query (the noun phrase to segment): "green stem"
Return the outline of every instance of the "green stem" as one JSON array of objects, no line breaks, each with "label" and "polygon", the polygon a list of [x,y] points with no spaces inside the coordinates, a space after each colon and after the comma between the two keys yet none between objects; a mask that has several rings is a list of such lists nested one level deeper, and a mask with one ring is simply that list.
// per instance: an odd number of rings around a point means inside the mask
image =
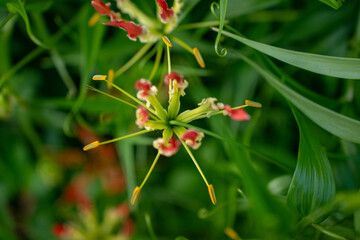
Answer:
[{"label": "green stem", "polygon": [[9,13],[7,17],[0,23],[0,29],[2,29],[5,24],[13,17],[17,14],[14,13]]},{"label": "green stem", "polygon": [[147,174],[139,188],[141,189],[144,185],[148,179],[154,168],[160,156],[160,152],[159,151],[155,158]]},{"label": "green stem", "polygon": [[176,36],[172,36],[171,38],[185,49],[191,53],[192,55],[193,53],[193,49],[183,41],[177,37]]},{"label": "green stem", "polygon": [[130,103],[122,99],[116,97],[112,95],[97,89],[91,86],[88,86],[88,89],[99,93],[104,95],[108,97],[116,100],[126,104],[129,106],[134,108],[137,109],[137,106]]},{"label": "green stem", "polygon": [[[45,49],[41,47],[38,47],[32,51],[22,59],[7,72],[0,78],[0,88],[3,86],[10,77],[20,69],[23,67],[47,49]],[[78,22],[78,19],[79,15],[76,16],[70,20],[68,24],[64,25],[50,40],[49,43],[55,44],[53,43],[55,43],[63,37],[66,33],[70,31],[71,27],[76,23]]]},{"label": "green stem", "polygon": [[106,141],[99,143],[99,145],[102,145],[118,141],[132,137],[144,134],[153,131],[151,130],[144,130],[142,131],[141,131],[131,134],[117,138]]},{"label": "green stem", "polygon": [[150,112],[154,114],[155,115],[157,115],[155,111],[152,109],[147,107],[146,104],[145,104],[137,99],[127,92],[121,88],[111,82],[107,80],[103,80],[112,86],[125,95],[137,103],[142,106]]},{"label": "green stem", "polygon": [[207,186],[209,186],[209,184],[206,178],[197,162],[191,151],[184,141],[181,140],[181,136],[177,135],[181,142],[184,147],[192,160],[200,174],[204,181]]},{"label": "green stem", "polygon": [[176,31],[177,30],[186,30],[199,28],[210,27],[217,26],[219,25],[219,21],[209,21],[205,22],[200,22],[187,24],[177,27]]},{"label": "green stem", "polygon": [[283,163],[273,159],[265,154],[251,148],[245,145],[234,140],[223,137],[222,136],[208,130],[201,128],[185,123],[174,120],[172,120],[169,122],[171,125],[182,126],[187,128],[191,128],[202,132],[207,135],[214,137],[222,141],[233,144],[263,159],[280,167],[290,172],[292,172],[295,168],[295,166],[291,165],[286,165],[289,163]]},{"label": "green stem", "polygon": [[151,47],[154,44],[152,43],[147,43],[125,64],[120,68],[117,70],[114,76],[116,78],[118,77],[126,71],[138,61]]},{"label": "green stem", "polygon": [[171,65],[170,52],[170,48],[171,47],[167,46],[167,58],[168,70],[168,74],[172,73],[171,72]]},{"label": "green stem", "polygon": [[163,49],[163,45],[161,45],[163,44],[159,45],[157,51],[155,59],[154,66],[148,80],[151,81],[155,75],[160,63],[162,55]]}]

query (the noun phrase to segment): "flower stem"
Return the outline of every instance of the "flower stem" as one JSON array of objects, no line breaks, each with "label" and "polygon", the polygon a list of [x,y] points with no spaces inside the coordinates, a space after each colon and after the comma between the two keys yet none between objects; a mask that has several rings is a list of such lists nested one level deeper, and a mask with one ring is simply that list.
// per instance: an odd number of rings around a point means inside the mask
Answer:
[{"label": "flower stem", "polygon": [[116,100],[126,104],[129,106],[134,108],[137,109],[137,106],[130,103],[122,99],[116,97],[107,93],[97,89],[91,86],[88,86],[88,89],[99,93],[104,95],[108,97]]},{"label": "flower stem", "polygon": [[170,52],[170,48],[171,47],[167,46],[167,58],[168,70],[168,74],[172,73],[171,72],[171,65]]},{"label": "flower stem", "polygon": [[115,78],[119,77],[120,75],[126,71],[133,65],[149,50],[153,44],[154,43],[150,43],[152,42],[145,44],[129,61],[116,71],[115,75]]},{"label": "flower stem", "polygon": [[195,165],[200,174],[204,181],[207,186],[209,186],[209,184],[206,178],[197,162],[191,151],[184,141],[181,140],[181,136],[177,135],[187,152]]},{"label": "flower stem", "polygon": [[102,145],[118,141],[128,138],[144,134],[153,131],[151,130],[144,130],[142,131],[141,131],[131,134],[117,138],[106,141],[99,143],[99,145]]},{"label": "flower stem", "polygon": [[[243,105],[236,107],[230,109],[234,110],[244,108],[249,106],[247,105]],[[218,115],[223,113],[225,111],[223,110],[213,113],[212,112],[210,116]]]},{"label": "flower stem", "polygon": [[180,45],[185,49],[188,51],[192,54],[193,54],[193,49],[187,44],[183,41],[177,37],[176,36],[172,36],[172,39]]},{"label": "flower stem", "polygon": [[201,22],[186,24],[178,27],[177,30],[186,30],[199,28],[210,27],[217,26],[219,25],[219,21],[208,21],[206,22]]},{"label": "flower stem", "polygon": [[142,106],[150,112],[155,115],[157,115],[153,109],[152,108],[148,108],[144,103],[140,101],[124,90],[113,83],[107,80],[103,80],[112,86],[125,95],[130,98],[137,103]]},{"label": "flower stem", "polygon": [[150,75],[148,79],[150,81],[152,80],[155,75],[157,70],[159,66],[160,61],[162,56],[163,49],[162,45],[159,45],[157,51],[155,59],[154,66]]},{"label": "flower stem", "polygon": [[241,143],[231,139],[223,137],[220,135],[208,130],[189,124],[174,120],[172,120],[168,122],[170,123],[168,124],[173,125],[180,126],[197,130],[204,133],[205,134],[216,138],[222,141],[229,143],[234,144],[242,149],[247,151],[263,159],[280,167],[290,172],[291,172],[295,169],[295,165],[293,164],[289,164],[286,162],[282,162],[272,158],[269,156],[257,150],[251,148]]},{"label": "flower stem", "polygon": [[148,179],[154,168],[160,156],[160,152],[159,151],[155,158],[147,174],[139,188],[141,189],[144,185]]}]

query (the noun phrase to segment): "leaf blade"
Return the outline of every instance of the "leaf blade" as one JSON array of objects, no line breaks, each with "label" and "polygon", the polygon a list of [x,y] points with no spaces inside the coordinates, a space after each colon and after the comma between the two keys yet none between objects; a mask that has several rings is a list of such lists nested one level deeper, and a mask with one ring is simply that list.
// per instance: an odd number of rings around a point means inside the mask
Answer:
[{"label": "leaf blade", "polygon": [[[227,36],[261,52],[277,59],[284,62],[303,69],[316,73],[329,76],[347,79],[353,79],[360,80],[360,59],[328,56],[323,55],[300,52],[276,47],[251,40],[231,33],[226,31],[222,31],[222,34]],[[213,28],[215,31],[219,31],[217,29]]]}]

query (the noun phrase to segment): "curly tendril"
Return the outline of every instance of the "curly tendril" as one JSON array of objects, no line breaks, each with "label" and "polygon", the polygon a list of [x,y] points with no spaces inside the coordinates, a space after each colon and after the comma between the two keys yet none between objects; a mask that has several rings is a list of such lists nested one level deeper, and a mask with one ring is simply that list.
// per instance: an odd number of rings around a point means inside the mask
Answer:
[{"label": "curly tendril", "polygon": [[[218,48],[222,31],[224,26],[226,12],[227,4],[227,0],[220,0],[220,7],[218,3],[214,2],[212,3],[210,8],[213,15],[219,22],[219,30],[216,38],[215,45],[215,52],[216,52],[218,56],[223,57],[227,55],[227,50],[226,48],[222,48],[220,52],[220,54]],[[219,11],[220,9],[220,17],[219,19],[215,11],[215,6]]]}]

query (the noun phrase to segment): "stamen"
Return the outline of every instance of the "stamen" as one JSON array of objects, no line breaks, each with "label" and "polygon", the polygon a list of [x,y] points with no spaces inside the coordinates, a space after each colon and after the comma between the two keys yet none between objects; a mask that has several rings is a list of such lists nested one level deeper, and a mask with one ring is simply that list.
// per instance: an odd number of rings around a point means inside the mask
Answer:
[{"label": "stamen", "polygon": [[160,156],[160,152],[159,151],[153,162],[147,174],[139,188],[141,189],[144,185],[148,179],[154,168]]},{"label": "stamen", "polygon": [[197,61],[201,68],[205,68],[205,63],[199,50],[197,49],[199,48],[193,48],[193,53]]},{"label": "stamen", "polygon": [[137,132],[130,134],[128,134],[128,135],[117,138],[102,142],[98,143],[98,145],[103,145],[114,142],[126,139],[127,138],[128,138],[140,135],[146,133],[153,131],[151,130],[145,130]]},{"label": "stamen", "polygon": [[[115,82],[114,81],[114,70],[112,69],[111,68],[108,72],[108,81],[111,83]],[[107,86],[110,90],[112,87],[112,85],[108,83],[107,82]]]},{"label": "stamen", "polygon": [[208,184],[208,190],[212,203],[215,205],[217,201],[216,198],[213,186],[212,185],[211,183],[209,186]]},{"label": "stamen", "polygon": [[140,193],[141,189],[140,187],[136,186],[133,192],[131,200],[131,204],[133,205],[135,204]]},{"label": "stamen", "polygon": [[[180,140],[184,147],[188,153],[189,155],[196,167],[199,172],[205,183],[208,187],[209,189],[209,185],[207,180],[201,169],[192,153],[189,148],[184,141]],[[181,137],[177,131],[176,133],[179,139],[181,139]]]},{"label": "stamen", "polygon": [[94,13],[88,22],[88,26],[91,27],[92,27],[97,23],[100,18],[100,14],[96,12],[97,13]]},{"label": "stamen", "polygon": [[92,80],[106,80],[107,76],[108,75],[94,75],[92,78]]},{"label": "stamen", "polygon": [[83,150],[86,151],[93,149],[99,146],[99,141],[95,141],[83,147]]},{"label": "stamen", "polygon": [[260,103],[248,100],[245,100],[245,104],[248,106],[260,108],[262,107],[262,104]]},{"label": "stamen", "polygon": [[163,37],[162,35],[162,39],[164,42],[168,47],[172,47],[172,43],[170,41],[167,36],[164,35]]},{"label": "stamen", "polygon": [[236,240],[240,239],[239,235],[235,232],[235,230],[229,227],[227,227],[226,229],[225,227],[224,233],[230,238],[234,240]]}]

